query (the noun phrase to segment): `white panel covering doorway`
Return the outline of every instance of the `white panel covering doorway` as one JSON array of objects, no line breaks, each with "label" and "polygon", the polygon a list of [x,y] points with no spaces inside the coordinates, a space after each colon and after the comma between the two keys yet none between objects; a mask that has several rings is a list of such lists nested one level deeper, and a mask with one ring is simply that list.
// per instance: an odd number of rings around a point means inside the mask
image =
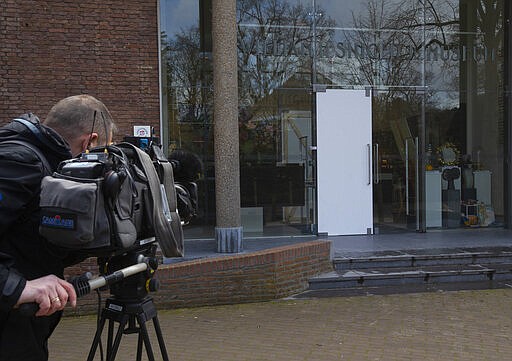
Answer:
[{"label": "white panel covering doorway", "polygon": [[333,235],[352,235],[373,233],[372,127],[372,108],[371,97],[366,95],[366,90],[330,89],[316,94],[317,142],[318,232]]}]

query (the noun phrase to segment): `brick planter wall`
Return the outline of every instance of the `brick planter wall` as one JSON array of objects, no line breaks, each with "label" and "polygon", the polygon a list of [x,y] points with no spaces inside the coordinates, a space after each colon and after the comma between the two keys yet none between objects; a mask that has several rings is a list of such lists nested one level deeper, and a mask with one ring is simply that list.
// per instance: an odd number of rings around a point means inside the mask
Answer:
[{"label": "brick planter wall", "polygon": [[[330,258],[330,241],[312,241],[286,246],[273,248],[253,253],[201,259],[160,266],[156,273],[161,285],[160,290],[151,294],[156,304],[159,309],[265,301],[281,298],[303,291],[308,287],[308,279],[318,274],[332,270],[332,264]],[[67,314],[80,314],[89,313],[95,310],[97,305],[95,296],[90,295],[79,300],[77,310],[68,309]],[[104,297],[109,295],[105,292]]]}]

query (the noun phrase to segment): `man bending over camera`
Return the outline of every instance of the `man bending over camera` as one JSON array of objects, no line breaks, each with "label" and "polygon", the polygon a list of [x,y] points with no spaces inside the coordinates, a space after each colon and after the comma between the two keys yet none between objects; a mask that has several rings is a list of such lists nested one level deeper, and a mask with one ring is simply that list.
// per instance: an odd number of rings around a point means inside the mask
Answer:
[{"label": "man bending over camera", "polygon": [[[89,95],[78,95],[63,99],[53,106],[43,123],[33,114],[25,114],[0,128],[0,361],[48,360],[47,341],[60,319],[65,304],[76,305],[76,294],[71,284],[63,280],[63,273],[68,261],[66,252],[51,245],[39,234],[39,197],[42,178],[54,172],[61,161],[69,159],[96,145],[110,143],[115,125],[107,108],[103,103]],[[19,304],[37,302],[39,309],[34,317],[22,315],[18,310]]]}]

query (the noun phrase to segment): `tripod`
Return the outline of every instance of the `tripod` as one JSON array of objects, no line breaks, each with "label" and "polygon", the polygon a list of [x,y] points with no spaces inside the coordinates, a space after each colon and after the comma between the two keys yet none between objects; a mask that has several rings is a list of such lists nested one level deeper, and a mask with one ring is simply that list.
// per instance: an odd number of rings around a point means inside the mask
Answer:
[{"label": "tripod", "polygon": [[[158,290],[158,281],[152,278],[157,267],[157,262],[155,256],[155,246],[147,249],[105,259],[98,259],[100,269],[104,269],[108,275],[97,279],[84,282],[75,282],[76,294],[84,294],[88,290],[98,288],[106,284],[110,285],[111,296],[107,300],[103,309],[87,360],[92,361],[101,342],[101,337],[106,321],[108,320],[108,330],[106,356],[108,361],[114,361],[124,334],[138,334],[137,353],[137,361],[141,361],[143,345],[145,348],[149,361],[155,360],[146,324],[152,319],[163,360],[169,360],[157,315],[157,311],[152,297],[148,296],[148,292]],[[114,338],[114,322],[119,324]]]},{"label": "tripod", "polygon": [[[105,307],[102,311],[100,321],[87,360],[92,361],[96,352],[98,346],[101,341],[101,335],[107,319],[109,321],[108,330],[107,347],[106,351],[107,361],[112,361],[115,359],[121,340],[123,334],[138,333],[137,357],[137,361],[140,361],[142,357],[142,348],[145,347],[149,361],[155,360],[146,324],[149,320],[153,321],[155,330],[163,360],[167,361],[169,360],[159,322],[157,316],[157,311],[151,297],[146,297],[142,300],[130,301],[118,300],[114,298],[108,298]],[[114,322],[119,323],[115,338],[113,340],[114,330]]]}]

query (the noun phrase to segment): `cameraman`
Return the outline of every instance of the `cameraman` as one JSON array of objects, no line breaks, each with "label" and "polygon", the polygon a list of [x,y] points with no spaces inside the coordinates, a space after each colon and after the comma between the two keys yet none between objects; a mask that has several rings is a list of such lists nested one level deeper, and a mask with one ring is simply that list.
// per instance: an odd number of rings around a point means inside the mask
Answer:
[{"label": "cameraman", "polygon": [[[0,128],[0,360],[35,360],[40,361],[48,359],[47,341],[60,319],[63,309],[67,303],[76,306],[76,294],[71,284],[63,280],[64,267],[73,263],[64,251],[54,247],[39,235],[39,197],[42,178],[56,170],[59,163],[78,155],[90,147],[110,143],[115,126],[108,110],[103,103],[89,95],[78,95],[63,99],[53,106],[43,123],[34,115],[26,114]],[[21,303],[36,302],[40,308],[34,317],[22,316],[17,309]]]}]

